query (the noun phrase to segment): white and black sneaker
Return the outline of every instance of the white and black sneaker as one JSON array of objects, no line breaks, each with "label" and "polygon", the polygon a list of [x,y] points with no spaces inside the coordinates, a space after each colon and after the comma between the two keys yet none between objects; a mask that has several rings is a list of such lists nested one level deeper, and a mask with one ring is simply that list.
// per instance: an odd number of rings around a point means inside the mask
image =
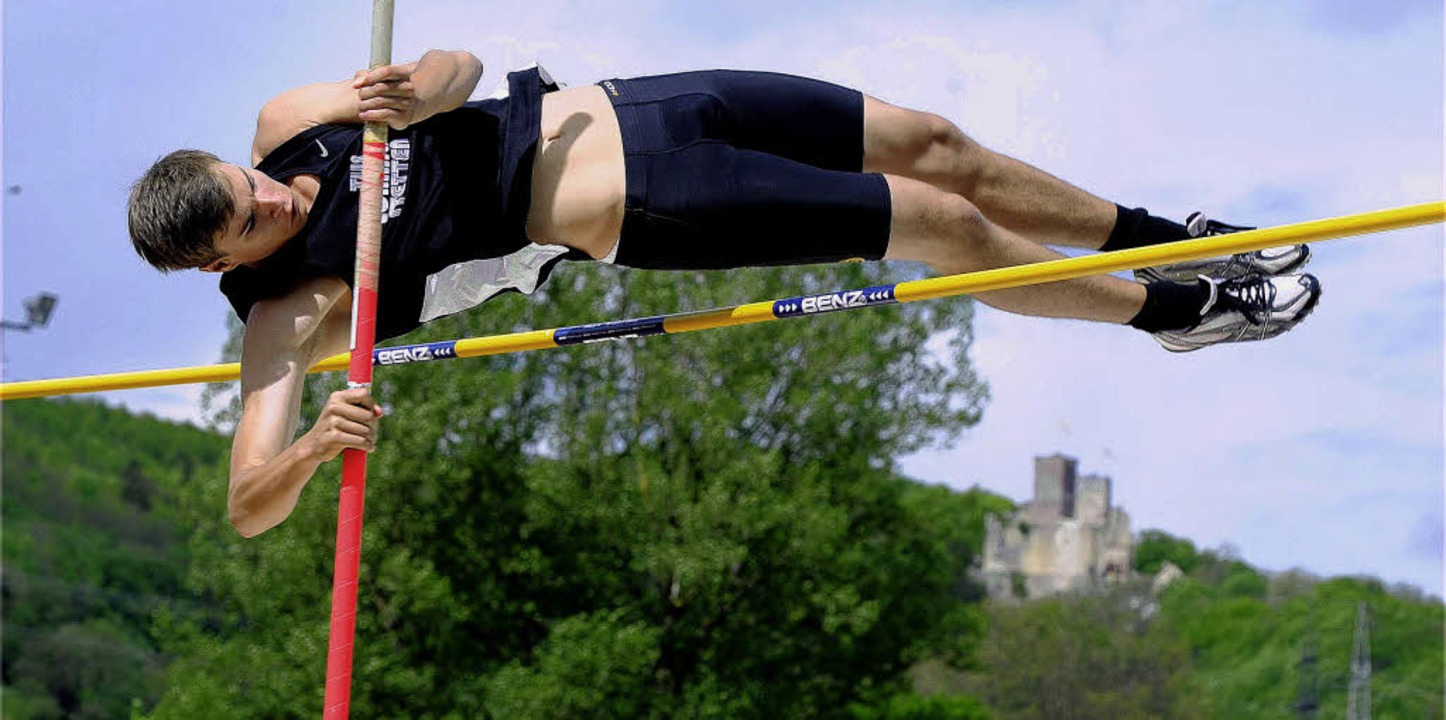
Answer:
[{"label": "white and black sneaker", "polygon": [[[1308,263],[1312,253],[1307,245],[1299,244],[1227,256],[1215,257],[1134,270],[1136,279],[1145,283],[1162,280],[1188,282],[1201,275],[1209,276],[1220,280],[1231,280],[1252,274],[1281,275],[1295,272]],[[1209,237],[1257,229],[1253,227],[1230,225],[1207,218],[1203,213],[1196,211],[1187,218],[1186,226],[1191,238]]]},{"label": "white and black sneaker", "polygon": [[1164,348],[1173,352],[1186,352],[1216,344],[1264,340],[1283,334],[1302,321],[1315,308],[1321,293],[1320,282],[1311,274],[1298,274],[1274,276],[1252,274],[1240,278],[1221,280],[1203,275],[1199,276],[1199,281],[1208,285],[1209,298],[1201,312],[1202,321],[1188,329],[1153,333],[1154,337]]}]

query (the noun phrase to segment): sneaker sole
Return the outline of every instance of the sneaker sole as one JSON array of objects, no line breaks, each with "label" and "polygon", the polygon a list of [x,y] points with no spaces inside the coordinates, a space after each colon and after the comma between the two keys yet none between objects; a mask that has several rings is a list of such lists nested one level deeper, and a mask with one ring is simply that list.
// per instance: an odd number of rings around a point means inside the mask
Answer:
[{"label": "sneaker sole", "polygon": [[[1281,336],[1293,330],[1312,314],[1318,304],[1323,293],[1323,287],[1317,278],[1311,276],[1316,287],[1316,291],[1299,313],[1291,325],[1279,334],[1270,339]],[[1155,335],[1156,341],[1168,351],[1176,353],[1184,353],[1216,345],[1233,344],[1237,341],[1220,342],[1198,345],[1192,344],[1188,345],[1170,342]]]}]

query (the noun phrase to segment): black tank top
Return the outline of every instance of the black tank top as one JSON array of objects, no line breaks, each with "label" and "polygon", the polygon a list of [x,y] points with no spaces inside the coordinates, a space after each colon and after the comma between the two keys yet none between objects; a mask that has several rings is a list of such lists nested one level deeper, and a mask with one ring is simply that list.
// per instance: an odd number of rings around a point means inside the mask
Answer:
[{"label": "black tank top", "polygon": [[[506,96],[474,102],[389,134],[383,198],[383,228],[376,340],[399,336],[420,326],[428,277],[457,264],[511,255],[531,245],[524,230],[530,202],[531,169],[540,130],[541,95],[558,88],[538,67],[508,74]],[[321,185],[303,229],[274,254],[254,266],[241,266],[222,274],[220,288],[244,323],[254,302],[287,294],[303,279],[331,275],[353,285],[362,128],[358,125],[319,125],[286,140],[259,163],[256,169],[279,181],[303,174],[318,176]],[[537,285],[563,256],[560,250],[538,269]]]}]

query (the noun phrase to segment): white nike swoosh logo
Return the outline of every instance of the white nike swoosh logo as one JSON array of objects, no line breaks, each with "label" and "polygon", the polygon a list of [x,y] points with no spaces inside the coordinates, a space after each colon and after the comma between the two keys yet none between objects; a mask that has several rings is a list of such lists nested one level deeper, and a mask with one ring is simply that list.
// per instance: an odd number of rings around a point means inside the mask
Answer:
[{"label": "white nike swoosh logo", "polygon": [[329,156],[329,152],[326,146],[318,139],[314,141],[316,142],[320,150],[321,157],[325,158]]}]

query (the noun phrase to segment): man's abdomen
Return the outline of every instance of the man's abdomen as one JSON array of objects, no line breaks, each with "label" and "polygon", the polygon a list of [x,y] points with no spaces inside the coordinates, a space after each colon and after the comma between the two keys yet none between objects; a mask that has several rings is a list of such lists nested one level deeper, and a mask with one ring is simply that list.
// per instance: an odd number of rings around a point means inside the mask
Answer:
[{"label": "man's abdomen", "polygon": [[602,258],[610,251],[620,232],[624,209],[625,187],[622,141],[617,118],[601,87],[581,86],[543,95],[541,132],[531,180],[532,201],[527,220],[527,233],[534,242],[544,244],[561,244],[583,251],[596,258]]}]

